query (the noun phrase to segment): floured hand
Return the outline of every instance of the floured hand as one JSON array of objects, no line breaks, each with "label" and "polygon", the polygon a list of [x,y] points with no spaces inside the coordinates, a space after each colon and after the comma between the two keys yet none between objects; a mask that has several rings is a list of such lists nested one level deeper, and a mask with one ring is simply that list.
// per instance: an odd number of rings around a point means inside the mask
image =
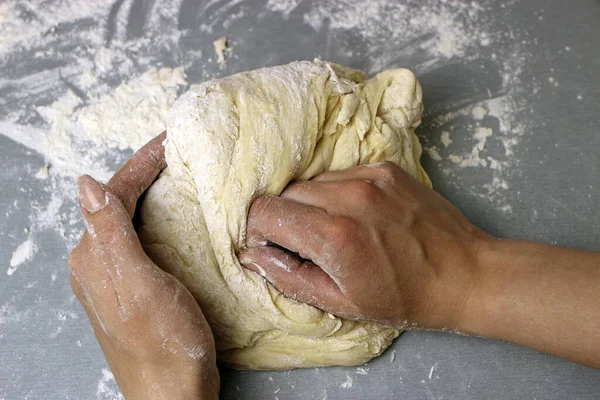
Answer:
[{"label": "floured hand", "polygon": [[[324,173],[310,181],[293,183],[279,196],[266,196],[255,200],[249,212],[247,234],[248,249],[238,256],[244,266],[262,274],[277,288],[290,297],[347,318],[371,321],[394,327],[456,328],[463,305],[476,279],[475,256],[478,239],[486,235],[468,222],[464,216],[445,199],[414,179],[392,162],[357,167],[342,171]],[[264,246],[268,241],[279,246]]]},{"label": "floured hand", "polygon": [[72,287],[90,319],[95,333],[118,384],[127,399],[175,399],[218,398],[219,383],[214,339],[200,308],[191,294],[176,278],[157,267],[143,251],[131,221],[138,199],[165,166],[162,134],[151,141],[133,156],[131,160],[112,178],[107,186],[99,184],[89,176],[82,176],[78,182],[81,210],[87,229],[81,241],[71,254],[69,261]]},{"label": "floured hand", "polygon": [[248,247],[239,257],[244,266],[265,276],[273,285],[287,296],[350,319],[367,320],[401,328],[443,329],[508,341],[600,369],[600,332],[600,253],[514,240],[493,238],[474,226],[450,203],[390,162],[323,174],[310,181],[291,184],[279,197],[267,196],[257,199],[249,212],[247,234]]}]

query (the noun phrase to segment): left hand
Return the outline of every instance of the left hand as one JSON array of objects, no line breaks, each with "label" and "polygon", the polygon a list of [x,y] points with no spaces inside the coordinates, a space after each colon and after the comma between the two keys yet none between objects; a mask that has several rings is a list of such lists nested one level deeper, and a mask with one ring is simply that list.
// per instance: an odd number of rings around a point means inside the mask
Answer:
[{"label": "left hand", "polygon": [[120,388],[127,399],[209,399],[218,398],[219,384],[214,338],[198,304],[188,290],[176,278],[162,270],[152,262],[143,250],[131,220],[139,197],[151,184],[166,165],[162,143],[165,137],[164,132],[144,146],[119,170],[106,186],[85,175],[79,178],[78,187],[81,212],[87,228],[80,242],[71,253],[69,260],[71,271],[71,286],[86,312],[98,340]]}]

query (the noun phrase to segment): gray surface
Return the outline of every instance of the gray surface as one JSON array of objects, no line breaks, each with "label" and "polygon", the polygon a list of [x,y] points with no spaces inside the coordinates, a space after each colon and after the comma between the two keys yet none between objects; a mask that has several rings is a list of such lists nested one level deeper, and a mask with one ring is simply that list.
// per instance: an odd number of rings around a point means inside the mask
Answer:
[{"label": "gray surface", "polygon": [[[453,201],[476,224],[498,236],[535,240],[600,251],[600,134],[598,124],[600,102],[600,1],[520,1],[506,10],[497,3],[490,11],[495,23],[507,30],[526,29],[536,39],[524,44],[528,57],[520,83],[528,89],[522,97],[529,107],[513,110],[528,127],[512,157],[519,162],[514,172],[505,176],[511,186],[501,200],[514,208],[511,214],[500,211],[496,203],[473,193],[491,177],[487,169],[462,169],[445,161],[438,163],[424,156],[423,162],[437,190]],[[479,399],[484,398],[507,399],[591,399],[600,397],[600,372],[505,343],[441,333],[406,333],[382,356],[366,365],[366,376],[351,368],[324,368],[282,372],[222,372],[222,397],[228,399],[324,399],[407,398]],[[61,235],[51,232],[38,236],[39,253],[10,278],[0,270],[0,398],[71,399],[111,398],[97,392],[105,362],[83,313],[70,291],[66,263],[68,249]],[[339,45],[347,49],[348,32],[316,31],[302,23],[302,13],[311,8],[308,0],[287,20],[275,14],[246,12],[237,23],[208,37],[193,28],[202,20],[216,17],[187,1],[178,23],[184,30],[177,49],[157,49],[166,66],[184,64],[191,81],[206,78],[203,60],[194,60],[191,50],[211,51],[212,39],[226,34],[234,39],[244,37],[244,46],[238,46],[224,70],[208,68],[208,76],[224,75],[243,70],[317,56],[369,70],[366,45],[355,38],[353,57],[337,51]],[[415,67],[424,88],[427,112],[419,132],[425,145],[439,145],[439,132],[454,125],[453,140],[459,141],[471,128],[468,118],[456,118],[444,126],[435,123],[435,117],[480,100],[500,89],[500,77],[483,49],[479,58],[454,59],[423,70],[418,55],[404,53],[405,43],[396,43],[384,51],[397,52],[400,58],[387,66]],[[40,181],[30,174],[44,165],[43,157],[0,135],[0,185],[0,260],[3,269],[15,248],[25,239],[31,203],[47,201],[53,180]],[[0,61],[0,78],[19,76],[24,68],[47,68],[29,64],[26,53]],[[0,114],[10,111],[11,87],[3,86],[0,91],[5,100]],[[539,85],[539,92],[532,89],[535,82],[546,82],[551,75],[561,86]],[[351,389],[339,387],[349,376],[354,379]],[[57,312],[76,314],[57,323]],[[490,142],[489,154],[502,152]],[[262,1],[243,3],[258,8]],[[47,101],[51,101],[53,93],[43,93]],[[132,41],[136,33],[134,22],[131,29]],[[567,45],[572,51],[566,56],[563,51]],[[391,362],[391,352],[395,350],[395,362]],[[61,211],[73,206],[65,203]]]}]

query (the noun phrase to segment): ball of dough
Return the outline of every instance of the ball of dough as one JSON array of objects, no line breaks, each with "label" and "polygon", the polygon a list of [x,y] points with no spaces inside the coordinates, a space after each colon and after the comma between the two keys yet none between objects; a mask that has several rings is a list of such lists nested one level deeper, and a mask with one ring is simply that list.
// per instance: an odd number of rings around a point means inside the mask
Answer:
[{"label": "ball of dough", "polygon": [[147,193],[141,211],[140,238],[149,256],[162,268],[180,279],[197,299],[215,335],[219,360],[238,369],[276,369],[336,365],[348,366],[361,364],[382,353],[400,333],[397,329],[343,319],[285,297],[262,277],[241,267],[236,256],[244,247],[247,213],[252,201],[261,195],[281,193],[291,180],[307,180],[323,172],[387,160],[392,161],[426,184],[431,183],[419,163],[421,148],[414,132],[422,113],[422,90],[413,73],[405,69],[387,70],[366,81],[365,72],[316,60],[256,70],[206,82],[191,89],[176,102],[170,114],[165,145],[168,166]]}]

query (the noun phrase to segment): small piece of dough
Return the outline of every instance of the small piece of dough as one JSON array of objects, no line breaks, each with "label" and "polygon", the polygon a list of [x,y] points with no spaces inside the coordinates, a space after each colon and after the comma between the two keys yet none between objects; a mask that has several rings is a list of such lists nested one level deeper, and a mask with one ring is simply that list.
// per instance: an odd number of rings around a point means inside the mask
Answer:
[{"label": "small piece of dough", "polygon": [[214,46],[217,57],[218,62],[222,65],[225,64],[226,57],[225,54],[228,48],[228,41],[227,37],[221,37],[213,42],[213,46]]},{"label": "small piece of dough", "polygon": [[412,72],[405,69],[388,70],[367,81],[364,72],[317,60],[261,69],[207,82],[192,88],[176,102],[169,116],[166,156],[168,167],[149,190],[142,206],[140,236],[145,249],[158,265],[181,280],[197,299],[215,335],[219,359],[237,369],[281,369],[334,365],[359,365],[382,353],[400,332],[396,329],[334,317],[314,307],[286,298],[262,277],[241,267],[236,256],[244,247],[247,212],[253,200],[264,194],[279,194],[292,180],[307,180],[323,172],[387,160],[395,162],[413,176],[430,186],[430,181],[418,162],[422,151],[413,129],[419,125],[423,107],[421,87]]}]

